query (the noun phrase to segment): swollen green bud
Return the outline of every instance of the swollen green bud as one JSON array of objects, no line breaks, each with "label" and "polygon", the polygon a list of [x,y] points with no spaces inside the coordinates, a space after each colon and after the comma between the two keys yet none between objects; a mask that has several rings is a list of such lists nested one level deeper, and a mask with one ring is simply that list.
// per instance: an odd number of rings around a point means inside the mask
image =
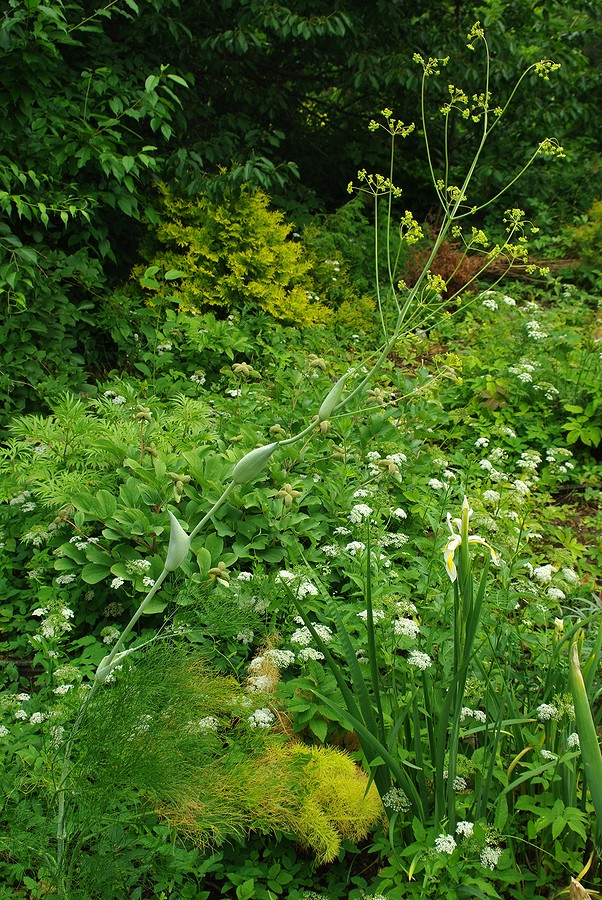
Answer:
[{"label": "swollen green bud", "polygon": [[277,442],[254,449],[248,453],[235,465],[232,475],[232,481],[237,484],[243,484],[254,480],[261,472],[269,460],[274,451],[278,446]]},{"label": "swollen green bud", "polygon": [[170,536],[167,557],[164,566],[165,570],[169,572],[175,571],[182,563],[185,559],[189,551],[190,545],[190,539],[174,515],[168,510],[170,521]]},{"label": "swollen green bud", "polygon": [[342,394],[345,382],[347,378],[347,373],[340,378],[332,388],[322,403],[318,413],[318,422],[322,422],[330,417],[339,401]]}]

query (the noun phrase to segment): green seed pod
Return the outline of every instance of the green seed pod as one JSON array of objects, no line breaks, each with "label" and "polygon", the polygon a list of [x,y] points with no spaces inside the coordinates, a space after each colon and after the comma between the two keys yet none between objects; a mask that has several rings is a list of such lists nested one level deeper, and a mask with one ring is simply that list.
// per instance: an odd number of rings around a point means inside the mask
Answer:
[{"label": "green seed pod", "polygon": [[247,453],[235,466],[232,475],[232,481],[239,485],[253,480],[258,476],[265,466],[279,443],[275,442],[270,444],[257,448]]},{"label": "green seed pod", "polygon": [[322,403],[318,413],[318,422],[321,422],[329,418],[333,412],[342,394],[345,382],[347,378],[347,373],[340,378],[332,388]]},{"label": "green seed pod", "polygon": [[170,536],[167,557],[164,566],[165,570],[169,572],[175,571],[182,563],[188,554],[190,546],[190,539],[174,515],[168,510],[170,521]]}]

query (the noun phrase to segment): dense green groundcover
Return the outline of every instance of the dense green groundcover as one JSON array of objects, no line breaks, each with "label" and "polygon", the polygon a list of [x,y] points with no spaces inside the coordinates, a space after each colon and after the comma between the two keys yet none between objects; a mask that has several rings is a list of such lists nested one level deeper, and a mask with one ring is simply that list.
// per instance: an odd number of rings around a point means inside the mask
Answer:
[{"label": "dense green groundcover", "polygon": [[[136,627],[138,642],[161,635],[136,661],[158,674],[148,696],[129,686],[119,728],[102,705],[77,745],[70,820],[72,897],[363,897],[451,897],[472,886],[479,896],[551,897],[594,860],[582,883],[596,884],[598,836],[585,784],[567,675],[570,634],[583,633],[582,661],[599,654],[600,607],[594,591],[601,550],[597,538],[600,354],[595,299],[576,288],[512,283],[425,332],[407,335],[357,403],[297,444],[277,450],[255,483],[238,486],[193,545],[194,552]],[[188,531],[210,509],[238,458],[259,443],[282,440],[308,423],[333,381],[363,352],[367,334],[278,326],[259,316],[234,316],[222,323],[207,315],[195,319],[217,350],[189,376],[178,372],[178,356],[151,381],[117,373],[98,385],[95,396],[64,395],[50,415],[14,418],[2,456],[3,714],[3,881],[8,895],[44,896],[53,878],[57,751],[80,692],[161,569],[170,508]],[[172,737],[190,713],[171,704],[182,679],[165,660],[192,657],[217,676],[236,679],[267,718],[264,738],[340,746],[366,764],[333,677],[294,605],[299,600],[347,679],[346,640],[361,663],[366,657],[367,538],[371,545],[370,584],[383,720],[387,729],[406,711],[390,744],[421,796],[420,812],[411,811],[399,784],[389,801],[390,830],[380,825],[358,845],[346,838],[331,863],[319,865],[289,829],[275,828],[257,796],[255,819],[236,804],[209,838],[184,801],[167,809],[158,782],[178,764],[175,784],[197,785],[199,809],[233,802],[214,778],[194,779]],[[467,676],[455,749],[449,739],[444,764],[454,755],[454,811],[435,809],[438,773],[431,732],[441,716],[454,666],[454,599],[442,552],[450,535],[445,514],[458,517],[465,494],[471,506],[470,528],[495,548],[500,564],[491,566]],[[230,700],[215,698],[200,707],[218,728],[221,763],[248,743]],[[229,360],[220,334],[224,326],[243,347]],[[479,580],[489,551],[474,544],[475,580]],[[590,698],[597,717],[599,681],[591,671]],[[170,706],[168,727],[145,723]],[[370,666],[363,666],[367,689],[372,694]],[[196,757],[193,768],[205,770],[208,758]]]}]

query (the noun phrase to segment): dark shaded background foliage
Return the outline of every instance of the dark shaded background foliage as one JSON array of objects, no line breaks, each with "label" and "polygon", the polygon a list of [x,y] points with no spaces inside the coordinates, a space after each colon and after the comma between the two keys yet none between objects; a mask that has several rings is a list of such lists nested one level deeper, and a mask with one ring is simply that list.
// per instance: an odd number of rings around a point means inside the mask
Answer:
[{"label": "dark shaded background foliage", "polygon": [[[552,229],[589,208],[600,172],[602,15],[595,0],[574,3],[489,0],[481,4],[439,1],[417,6],[412,0],[339,0],[327,5],[317,0],[107,0],[104,6],[90,0],[7,0],[0,23],[0,288],[2,294],[0,398],[7,411],[31,409],[69,384],[76,387],[115,363],[115,347],[97,318],[103,295],[127,276],[146,228],[156,222],[152,184],[157,179],[177,182],[181,190],[219,195],[245,185],[261,187],[299,223],[313,213],[331,212],[345,200],[345,187],[360,165],[376,171],[385,167],[382,144],[365,126],[381,107],[389,106],[406,122],[418,118],[420,70],[411,61],[413,52],[454,58],[449,77],[471,93],[482,90],[482,65],[465,47],[465,33],[477,17],[485,26],[493,54],[492,91],[504,98],[524,66],[546,56],[563,63],[552,84],[530,78],[507,122],[484,156],[479,183],[491,191],[528,158],[536,137],[555,136],[567,147],[568,164],[547,169],[538,163],[506,205],[520,205]],[[404,190],[404,204],[423,218],[434,205],[419,132],[405,142],[397,178]],[[452,165],[460,169],[471,151],[470,134],[460,123],[451,138]],[[436,145],[438,103],[447,91],[448,72],[433,80],[430,110]]]}]

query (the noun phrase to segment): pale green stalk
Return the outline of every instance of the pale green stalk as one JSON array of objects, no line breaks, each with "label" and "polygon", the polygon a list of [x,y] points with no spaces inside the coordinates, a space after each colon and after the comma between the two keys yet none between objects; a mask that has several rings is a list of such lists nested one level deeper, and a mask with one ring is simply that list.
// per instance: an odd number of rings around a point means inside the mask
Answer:
[{"label": "pale green stalk", "polygon": [[580,742],[580,748],[587,779],[587,783],[593,802],[599,833],[602,833],[602,754],[583,676],[580,665],[578,641],[574,640],[570,646],[569,659],[569,684],[574,703],[576,724]]}]

